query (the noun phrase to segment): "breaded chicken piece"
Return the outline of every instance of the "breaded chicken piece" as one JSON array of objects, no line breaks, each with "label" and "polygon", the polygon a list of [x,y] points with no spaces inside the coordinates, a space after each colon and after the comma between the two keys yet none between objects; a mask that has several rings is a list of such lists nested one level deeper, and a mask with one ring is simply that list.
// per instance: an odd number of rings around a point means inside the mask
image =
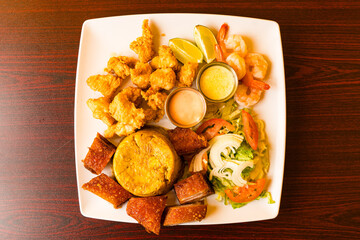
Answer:
[{"label": "breaded chicken piece", "polygon": [[176,76],[174,71],[170,68],[167,68],[163,69],[158,69],[151,74],[150,77],[150,82],[151,86],[154,90],[158,90],[163,89],[168,90],[172,89],[175,85],[176,81]]},{"label": "breaded chicken piece", "polygon": [[195,79],[198,66],[198,63],[194,63],[188,62],[182,66],[180,70],[177,74],[177,78],[178,82],[177,85],[181,87],[190,87]]},{"label": "breaded chicken piece", "polygon": [[109,112],[109,109],[110,99],[109,99],[105,97],[101,97],[97,99],[88,99],[87,101],[87,105],[93,113],[93,117],[96,119],[100,119],[102,121],[108,126],[110,126],[114,124],[115,123],[115,119],[113,118]]},{"label": "breaded chicken piece", "polygon": [[178,64],[178,62],[172,51],[169,46],[163,45],[159,47],[159,56],[154,57],[150,63],[151,67],[155,69],[164,68],[173,68],[177,66]]},{"label": "breaded chicken piece", "polygon": [[[118,122],[114,124],[108,127],[109,128],[104,131],[104,136],[107,138],[111,138],[115,136],[115,135],[120,136],[125,136],[129,135],[133,133],[137,130],[137,128],[130,124],[125,124]],[[145,110],[144,113],[145,115]],[[146,118],[145,119],[146,121]]]},{"label": "breaded chicken piece", "polygon": [[88,85],[92,90],[101,92],[102,93],[104,97],[111,99],[118,88],[121,84],[122,80],[116,76],[115,76],[111,74],[106,74],[108,75],[98,75],[90,76],[86,81]]},{"label": "breaded chicken piece", "polygon": [[142,36],[137,38],[137,39],[130,44],[130,49],[134,51],[138,56],[140,61],[144,63],[150,61],[153,56],[155,53],[153,49],[153,35],[150,28],[148,24],[148,19],[143,20],[142,31]]},{"label": "breaded chicken piece", "polygon": [[203,148],[205,148],[208,146],[208,142],[204,136],[198,134],[192,130],[188,128],[182,128],[176,127],[176,128],[172,130],[168,130],[169,138],[175,149],[179,156],[180,155],[184,155],[194,153],[198,151]]},{"label": "breaded chicken piece", "polygon": [[144,111],[144,109],[138,107],[141,103],[142,99],[141,94],[141,89],[133,87],[127,87],[117,94],[114,99],[109,106],[109,111],[114,118],[119,122],[113,127],[112,125],[110,128],[115,130],[116,134],[120,136],[129,134],[135,132],[135,130],[141,128],[146,122]]},{"label": "breaded chicken piece", "polygon": [[105,67],[105,71],[112,74],[116,74],[119,78],[124,79],[128,76],[130,75],[130,69],[135,67],[136,59],[129,57],[125,56],[121,56],[119,57],[111,57],[108,62],[107,67],[106,69]]},{"label": "breaded chicken piece", "polygon": [[149,87],[150,85],[150,76],[152,72],[152,69],[149,63],[145,63],[140,62],[136,63],[135,68],[130,70],[131,74],[131,81],[137,86],[142,89],[145,89]]}]

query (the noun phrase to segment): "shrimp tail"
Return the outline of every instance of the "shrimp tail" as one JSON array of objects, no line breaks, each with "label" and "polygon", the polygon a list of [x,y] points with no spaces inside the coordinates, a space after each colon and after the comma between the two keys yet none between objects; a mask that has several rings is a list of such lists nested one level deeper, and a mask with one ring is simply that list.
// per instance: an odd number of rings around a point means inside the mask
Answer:
[{"label": "shrimp tail", "polygon": [[270,85],[262,81],[256,80],[255,80],[251,74],[252,73],[247,72],[243,78],[242,80],[243,84],[251,88],[259,89],[260,90],[266,90],[270,89]]},{"label": "shrimp tail", "polygon": [[220,62],[225,62],[225,58],[222,50],[219,44],[215,44],[215,50],[216,60]]},{"label": "shrimp tail", "polygon": [[220,46],[223,53],[226,53],[226,47],[224,42],[229,29],[229,28],[228,24],[224,23],[225,24],[222,24],[217,35],[217,39],[218,43]]}]

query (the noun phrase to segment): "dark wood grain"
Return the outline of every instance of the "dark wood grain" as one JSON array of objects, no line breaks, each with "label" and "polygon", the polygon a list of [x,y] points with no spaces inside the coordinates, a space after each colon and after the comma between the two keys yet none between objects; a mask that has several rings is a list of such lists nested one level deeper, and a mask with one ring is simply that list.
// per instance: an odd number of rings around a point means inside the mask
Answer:
[{"label": "dark wood grain", "polygon": [[[0,206],[0,239],[188,239],[360,239],[360,20],[360,1],[238,1],[188,0],[166,1],[63,1],[18,0],[14,1],[0,1]],[[186,226],[164,227],[159,237],[146,233],[140,225],[97,220],[83,217],[79,210],[75,169],[73,131],[75,77],[81,26],[86,19],[119,15],[164,12],[214,13],[270,19],[278,22],[281,30],[285,65],[287,105],[287,139],[284,181],[280,211],[277,219],[248,223],[210,226]]]}]

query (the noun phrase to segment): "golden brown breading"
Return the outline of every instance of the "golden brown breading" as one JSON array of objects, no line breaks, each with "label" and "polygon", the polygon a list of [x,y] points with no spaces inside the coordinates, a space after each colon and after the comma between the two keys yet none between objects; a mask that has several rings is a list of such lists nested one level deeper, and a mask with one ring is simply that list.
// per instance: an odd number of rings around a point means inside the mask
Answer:
[{"label": "golden brown breading", "polygon": [[149,87],[150,85],[150,74],[152,73],[152,69],[149,63],[145,63],[139,62],[135,65],[135,68],[130,70],[131,74],[131,81],[137,86],[142,89],[145,89]]},{"label": "golden brown breading", "polygon": [[121,84],[122,80],[119,78],[111,74],[106,74],[108,75],[98,75],[90,76],[86,81],[88,85],[92,90],[102,92],[103,96],[108,98],[111,99],[118,88]]},{"label": "golden brown breading", "polygon": [[127,214],[135,219],[145,228],[147,232],[152,232],[159,235],[161,226],[161,217],[166,205],[167,196],[163,195],[164,196],[160,196],[141,198],[131,198],[127,205]]},{"label": "golden brown breading", "polygon": [[130,49],[134,51],[138,56],[140,61],[144,63],[150,61],[154,54],[155,53],[153,49],[153,36],[150,28],[148,24],[148,19],[143,20],[142,31],[142,36],[137,38],[135,42],[134,40],[130,45]]},{"label": "golden brown breading", "polygon": [[113,204],[114,208],[118,208],[125,202],[130,198],[132,197],[132,194],[127,191],[113,179],[104,174],[102,174],[92,179],[87,183],[86,183],[81,187],[85,190],[87,190],[97,195],[107,201]]},{"label": "golden brown breading", "polygon": [[195,173],[189,177],[180,181],[175,184],[174,185],[175,192],[180,204],[182,204],[199,201],[199,200],[214,193],[214,191],[201,173]]},{"label": "golden brown breading", "polygon": [[176,81],[176,76],[174,71],[170,68],[167,68],[163,69],[158,69],[151,74],[150,77],[150,83],[152,88],[156,90],[158,90],[163,89],[168,90],[172,89],[175,85]]},{"label": "golden brown breading", "polygon": [[150,108],[145,110],[145,114],[147,119],[147,121],[153,121],[157,122],[163,118],[165,112],[164,107],[167,96],[167,94],[163,92],[158,92],[151,88],[146,91],[147,92],[142,91],[141,93],[143,98],[145,99],[147,104]]},{"label": "golden brown breading", "polygon": [[106,69],[105,67],[105,71],[111,74],[116,74],[119,78],[124,79],[128,76],[130,75],[130,69],[134,67],[136,62],[136,59],[130,57],[124,56],[120,56],[118,57],[111,57],[108,62],[107,67]]},{"label": "golden brown breading", "polygon": [[166,226],[171,226],[194,221],[200,221],[205,218],[207,210],[207,206],[202,203],[193,203],[195,204],[190,204],[178,206],[168,207],[165,211],[165,217],[163,225]]},{"label": "golden brown breading", "polygon": [[179,155],[184,155],[194,153],[198,151],[203,148],[207,147],[208,143],[205,137],[201,135],[199,135],[195,132],[190,129],[186,128],[182,128],[176,127],[175,129],[171,130],[168,131],[169,135],[169,138],[172,143],[173,144],[176,151]]},{"label": "golden brown breading", "polygon": [[141,128],[146,122],[145,114],[144,113],[144,109],[140,108],[139,106],[142,100],[141,93],[141,89],[133,87],[127,87],[117,94],[114,99],[109,106],[109,111],[114,118],[119,122],[115,126],[111,126],[109,130],[106,135],[109,136],[112,129],[116,134],[120,136],[129,134],[135,132],[135,130]]},{"label": "golden brown breading", "polygon": [[85,168],[95,174],[100,174],[111,159],[114,153],[115,153],[116,147],[100,134],[98,132],[97,135],[94,140],[84,160],[83,161]]},{"label": "golden brown breading", "polygon": [[115,123],[115,119],[110,115],[109,110],[110,99],[103,97],[99,97],[101,98],[93,99],[88,99],[87,101],[87,105],[93,113],[93,117],[96,119],[100,119],[102,121],[108,126],[110,126]]},{"label": "golden brown breading", "polygon": [[181,67],[180,72],[177,73],[178,86],[183,87],[190,87],[195,79],[198,66],[198,63],[194,63],[188,62]]},{"label": "golden brown breading", "polygon": [[159,56],[154,57],[150,63],[151,67],[155,69],[164,68],[173,68],[177,66],[178,64],[178,62],[172,51],[169,46],[163,45],[159,47]]}]

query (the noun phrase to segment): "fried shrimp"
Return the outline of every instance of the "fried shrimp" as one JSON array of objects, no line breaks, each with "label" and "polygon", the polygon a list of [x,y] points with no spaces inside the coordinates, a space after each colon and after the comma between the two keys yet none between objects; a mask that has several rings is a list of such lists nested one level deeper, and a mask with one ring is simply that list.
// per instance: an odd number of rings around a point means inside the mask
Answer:
[{"label": "fried shrimp", "polygon": [[103,97],[101,97],[97,99],[88,99],[87,101],[87,105],[93,113],[93,117],[96,119],[99,119],[104,122],[107,126],[111,126],[115,121],[115,119],[110,115],[109,110],[110,99]]},{"label": "fried shrimp", "polygon": [[177,78],[178,82],[177,85],[181,87],[190,87],[195,79],[198,66],[198,63],[194,63],[188,62],[182,66],[180,70],[177,74]]},{"label": "fried shrimp", "polygon": [[249,87],[243,84],[239,84],[239,85],[234,96],[235,101],[241,106],[239,107],[250,107],[254,105],[260,100],[262,92],[264,92],[262,90]]},{"label": "fried shrimp", "polygon": [[265,77],[267,72],[268,66],[268,64],[266,60],[262,54],[256,53],[248,53],[245,58],[245,62],[251,73],[254,78],[259,80],[263,80]]},{"label": "fried shrimp", "polygon": [[143,20],[142,31],[142,36],[137,38],[137,39],[130,44],[130,49],[134,51],[138,56],[140,61],[144,63],[150,61],[153,56],[155,53],[153,49],[153,35],[150,28],[148,24],[148,19]]},{"label": "fried shrimp", "polygon": [[127,87],[117,94],[114,99],[109,106],[109,111],[113,117],[118,121],[117,126],[110,126],[109,132],[113,129],[115,133],[120,136],[127,135],[131,133],[135,132],[136,129],[143,127],[146,122],[145,117],[144,110],[140,106],[142,100],[141,95],[141,89],[133,87]]},{"label": "fried shrimp", "polygon": [[117,75],[119,78],[124,79],[130,75],[130,69],[135,67],[136,59],[129,57],[125,56],[121,56],[119,57],[111,57],[108,62],[107,67],[107,68],[103,69],[108,73]]},{"label": "fried shrimp", "polygon": [[168,90],[172,89],[175,85],[176,81],[176,76],[174,71],[170,68],[166,68],[162,69],[158,69],[151,74],[150,77],[150,82],[151,86],[154,90],[158,90],[163,89]]},{"label": "fried shrimp", "polygon": [[139,88],[144,89],[148,88],[150,85],[150,76],[152,72],[152,69],[149,63],[145,63],[139,62],[135,65],[135,68],[130,70],[131,74],[131,79],[132,83],[139,87]]},{"label": "fried shrimp", "polygon": [[145,109],[145,113],[147,121],[152,121],[157,122],[163,117],[165,112],[164,107],[167,96],[167,94],[163,92],[157,92],[150,88],[147,92],[142,91],[141,94],[146,101],[147,105],[151,108]]},{"label": "fried shrimp", "polygon": [[108,75],[98,75],[90,76],[86,81],[88,85],[92,90],[97,91],[98,91],[104,95],[102,96],[112,99],[112,98],[116,91],[119,87],[121,85],[122,79],[118,77],[111,74],[106,74]]},{"label": "fried shrimp", "polygon": [[177,66],[178,64],[178,62],[172,51],[169,46],[164,45],[159,47],[159,56],[154,57],[150,63],[151,67],[155,69],[164,68],[173,68]]}]

